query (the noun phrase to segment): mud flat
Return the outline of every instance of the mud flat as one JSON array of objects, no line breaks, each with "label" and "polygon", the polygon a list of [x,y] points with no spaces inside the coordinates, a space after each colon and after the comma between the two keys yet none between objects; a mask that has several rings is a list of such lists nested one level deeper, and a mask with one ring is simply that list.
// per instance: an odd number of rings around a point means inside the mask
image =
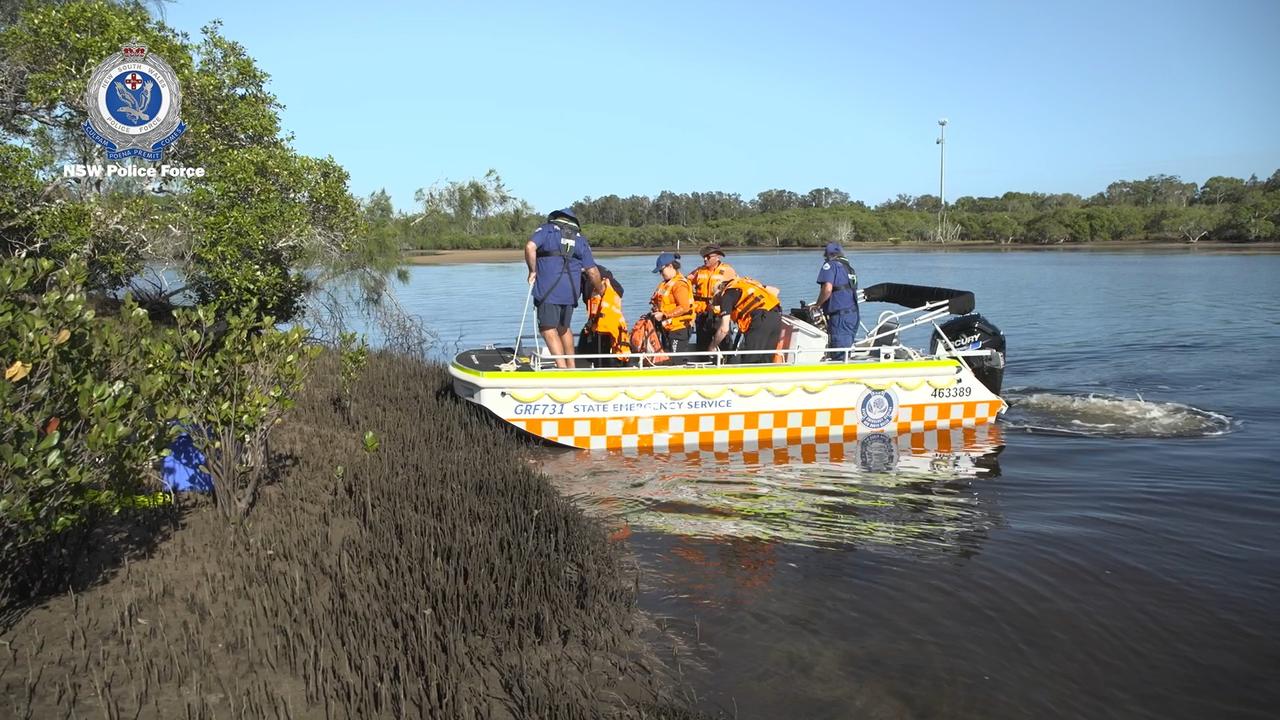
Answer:
[{"label": "mud flat", "polygon": [[[152,511],[150,525],[131,528],[132,540],[113,537],[81,562],[71,587],[9,616],[0,638],[0,717],[200,718],[501,718],[692,717],[670,644],[634,608],[638,575],[604,533],[524,462],[518,440],[451,396],[443,368],[387,356],[374,356],[356,388],[350,416],[334,405],[333,368],[320,366],[308,391],[273,442],[273,478],[244,527],[229,528],[206,501],[186,499],[178,512]],[[376,432],[381,447],[368,453],[360,440],[367,429]]]}]

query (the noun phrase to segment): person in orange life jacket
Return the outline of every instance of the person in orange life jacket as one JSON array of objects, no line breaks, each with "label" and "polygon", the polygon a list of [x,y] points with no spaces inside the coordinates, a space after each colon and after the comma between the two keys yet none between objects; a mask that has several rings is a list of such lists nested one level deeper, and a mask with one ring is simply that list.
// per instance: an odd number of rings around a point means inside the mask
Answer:
[{"label": "person in orange life jacket", "polygon": [[608,269],[601,265],[597,265],[603,284],[603,294],[594,297],[588,296],[587,285],[590,279],[583,277],[583,299],[589,316],[580,334],[576,354],[583,355],[614,354],[616,358],[597,358],[590,360],[588,364],[593,367],[615,367],[624,366],[630,353],[629,335],[622,307],[623,286]]},{"label": "person in orange life jacket", "polygon": [[[852,345],[858,328],[860,316],[856,297],[857,279],[856,274],[839,244],[833,242],[826,245],[824,253],[824,262],[817,276],[820,291],[815,304],[820,306],[827,318],[828,348],[848,349]],[[828,358],[842,360],[847,358],[847,352],[828,352]]]},{"label": "person in orange life jacket", "polygon": [[[689,280],[679,273],[679,254],[664,251],[657,259],[654,273],[661,273],[662,279],[651,299],[651,317],[663,330],[664,350],[670,353],[688,352],[690,348],[690,330],[694,317],[692,309],[693,293]],[[688,361],[688,357],[674,359],[680,364]]]},{"label": "person in orange life jacket", "polygon": [[[771,351],[777,348],[782,329],[782,320],[777,289],[743,276],[738,277],[722,284],[713,301],[713,307],[721,318],[711,346],[713,352],[719,352],[719,344],[729,333],[731,323],[736,324],[740,332],[739,351]],[[771,363],[774,354],[761,352],[736,356],[736,363]]]},{"label": "person in orange life jacket", "polygon": [[524,255],[529,274],[528,279],[536,308],[539,330],[551,354],[568,356],[556,359],[557,368],[573,368],[574,345],[570,325],[580,292],[581,278],[584,272],[591,285],[591,297],[603,293],[601,280],[586,237],[580,233],[580,223],[570,208],[550,212],[548,221],[536,229],[525,246]]},{"label": "person in orange life jacket", "polygon": [[[696,345],[697,351],[706,351],[717,329],[717,317],[711,309],[711,304],[719,284],[737,277],[736,271],[723,261],[724,253],[719,245],[712,244],[702,248],[701,253],[705,263],[692,272],[688,277],[693,288],[693,310],[695,314]],[[730,341],[727,337],[721,344],[720,350],[728,350]]]}]

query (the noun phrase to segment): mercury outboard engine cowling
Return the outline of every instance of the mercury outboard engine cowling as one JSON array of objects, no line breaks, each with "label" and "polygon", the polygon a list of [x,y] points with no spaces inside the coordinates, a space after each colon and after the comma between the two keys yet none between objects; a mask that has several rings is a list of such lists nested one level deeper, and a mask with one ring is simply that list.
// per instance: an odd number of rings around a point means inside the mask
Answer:
[{"label": "mercury outboard engine cowling", "polygon": [[[973,370],[976,378],[993,393],[1000,395],[1005,364],[1006,340],[1000,329],[979,314],[973,313],[954,318],[938,327],[941,332],[957,350],[987,349],[995,351],[993,355],[968,357],[964,358]],[[946,349],[936,332],[932,344],[932,354],[938,354]]]}]

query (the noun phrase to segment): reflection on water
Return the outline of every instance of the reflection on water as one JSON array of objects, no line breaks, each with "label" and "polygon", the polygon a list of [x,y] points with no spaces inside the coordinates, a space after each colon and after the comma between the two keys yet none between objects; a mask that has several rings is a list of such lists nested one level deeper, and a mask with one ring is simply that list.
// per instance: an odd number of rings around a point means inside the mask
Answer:
[{"label": "reflection on water", "polygon": [[778,541],[807,546],[863,545],[872,547],[935,551],[975,549],[997,517],[980,495],[980,481],[999,476],[998,456],[1003,447],[997,425],[899,436],[877,434],[842,443],[809,444],[764,451],[693,452],[672,454],[641,451],[562,451],[548,457],[542,465],[561,489],[589,513],[605,519],[620,537],[634,527],[678,536],[739,541]]}]

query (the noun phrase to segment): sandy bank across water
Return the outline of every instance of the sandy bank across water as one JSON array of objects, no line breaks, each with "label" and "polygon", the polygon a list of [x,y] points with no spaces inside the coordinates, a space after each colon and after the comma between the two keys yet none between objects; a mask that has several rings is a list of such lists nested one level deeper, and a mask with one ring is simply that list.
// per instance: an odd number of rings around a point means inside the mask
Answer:
[{"label": "sandy bank across water", "polygon": [[[1052,245],[1003,245],[991,243],[957,243],[947,244],[906,242],[900,243],[875,242],[847,244],[846,251],[851,256],[861,252],[894,251],[952,252],[1126,252],[1268,254],[1280,253],[1280,242],[1247,243],[1200,243],[1194,244],[1163,242],[1111,242]],[[522,248],[495,248],[497,249],[410,251],[403,254],[403,263],[407,265],[446,265],[472,263],[523,263]],[[726,253],[732,255],[752,253],[805,252],[820,253],[819,247],[726,247]],[[650,255],[656,256],[663,248],[593,248],[593,254],[599,257]],[[701,245],[690,244],[682,247],[681,253],[693,259]]]}]

